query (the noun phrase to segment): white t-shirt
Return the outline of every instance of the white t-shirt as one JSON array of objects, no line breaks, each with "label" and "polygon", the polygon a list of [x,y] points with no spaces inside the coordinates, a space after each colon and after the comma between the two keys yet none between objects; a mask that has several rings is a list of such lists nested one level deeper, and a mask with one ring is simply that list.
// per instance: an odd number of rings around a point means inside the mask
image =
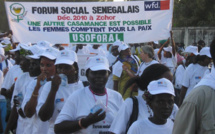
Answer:
[{"label": "white t-shirt", "polygon": [[[0,69],[0,90],[2,86],[2,85],[4,78],[3,73]],[[2,95],[0,95],[0,99],[4,99],[6,98]]]},{"label": "white t-shirt", "polygon": [[175,88],[177,89],[181,89],[182,85],[182,81],[183,79],[184,73],[186,69],[183,65],[179,65],[176,70],[175,75]]},{"label": "white t-shirt", "polygon": [[83,89],[78,91],[71,95],[64,106],[55,123],[56,124],[60,123],[67,120],[68,121],[74,121],[79,120],[84,117],[88,116],[90,113],[91,108],[93,108],[96,104],[96,100],[102,102],[105,106],[107,101],[107,107],[106,118],[103,120],[87,127],[88,128],[75,132],[76,133],[80,133],[97,134],[104,133],[108,132],[108,130],[113,120],[116,116],[117,112],[122,104],[123,100],[122,96],[118,92],[111,90],[107,88],[107,95],[100,96],[94,95],[94,97],[92,93],[89,88],[90,87],[86,87]]},{"label": "white t-shirt", "polygon": [[94,47],[89,47],[90,54],[94,54],[104,56],[106,56],[106,54],[104,50],[100,48],[96,49],[92,48]]},{"label": "white t-shirt", "polygon": [[[52,116],[49,121],[49,127],[48,134],[54,134],[54,123],[58,115],[63,107],[63,106],[67,100],[69,96],[70,95],[77,90],[84,88],[82,81],[78,81],[77,83],[69,84],[66,86],[62,86],[60,85],[55,97],[54,111]],[[47,98],[51,89],[51,82],[47,82],[44,86],[41,94],[39,98],[37,108],[36,107],[37,115],[38,115],[40,109],[46,101]]]},{"label": "white t-shirt", "polygon": [[[108,78],[108,80],[105,87],[110,88],[108,89],[113,89],[114,82],[113,81],[113,74],[111,73]],[[111,53],[107,56],[108,62],[109,60],[109,65],[112,66],[115,61],[116,61],[117,57],[113,56]]]},{"label": "white t-shirt", "polygon": [[[127,98],[122,105],[119,110],[117,115],[114,119],[109,130],[111,132],[118,134],[124,134],[126,131],[127,124],[129,120],[132,113],[133,107],[133,100],[131,98]],[[142,95],[140,95],[136,96],[136,97],[138,101],[138,106],[139,110],[138,112],[138,116],[137,120],[139,120],[150,117],[150,112],[152,116],[153,115],[153,111],[151,110],[149,106],[147,106],[146,102],[142,97]],[[176,114],[178,110],[177,104],[176,106],[175,103],[173,109],[172,113],[169,118],[171,119],[175,119]]]},{"label": "white t-shirt", "polygon": [[[46,134],[48,131],[49,126],[49,122],[47,121],[44,122],[40,120],[40,119],[37,114],[34,114],[30,119],[29,117],[27,121],[26,119],[24,125],[25,127],[23,128],[25,133],[28,134]],[[30,99],[35,88],[37,81],[37,79],[35,79],[28,85],[26,95],[25,93],[24,99],[22,105],[22,109],[26,108],[25,107],[25,106]],[[40,96],[44,85],[42,85],[39,90],[38,95],[38,99],[39,97]]]},{"label": "white t-shirt", "polygon": [[198,83],[204,75],[206,70],[208,70],[208,68],[204,66],[202,66],[198,64],[192,64],[188,66],[184,74],[182,84],[183,86],[188,88],[186,93],[186,97],[194,87],[197,83],[198,85]]},{"label": "white t-shirt", "polygon": [[25,90],[26,91],[25,89],[29,83],[30,81],[34,79],[34,77],[30,77],[29,72],[26,72],[22,74],[16,82],[14,86],[14,90],[12,95],[11,104],[11,108],[12,108],[14,104],[13,102],[14,96],[20,94],[18,93],[22,93],[24,99],[25,92],[26,94]]},{"label": "white t-shirt", "polygon": [[160,63],[158,61],[154,60],[153,60],[149,62],[148,63],[144,62],[141,63],[137,73],[139,77],[140,76],[141,76],[144,70],[149,66],[153,64]]},{"label": "white t-shirt", "polygon": [[158,54],[157,54],[159,50],[159,48],[155,48],[157,49],[154,49],[154,57],[156,61],[159,61]]},{"label": "white t-shirt", "polygon": [[[21,76],[20,75],[20,79],[17,80],[15,84],[13,95],[11,100],[11,104],[13,107],[14,103],[13,105],[13,100],[15,95],[17,96],[18,94],[22,94],[23,97],[23,99],[26,93],[28,88],[27,89],[28,85],[32,82],[31,81],[35,79],[35,77],[30,77],[29,73],[27,72],[25,73]],[[22,133],[23,134],[24,134],[24,129],[26,126],[24,125],[27,120],[30,120],[27,118],[22,118],[20,115],[18,118],[16,132],[18,134]],[[25,110],[23,109],[22,109],[23,111]]]},{"label": "white t-shirt", "polygon": [[128,131],[128,134],[172,134],[173,126],[174,124],[172,120],[169,119],[168,118],[166,123],[162,125],[158,125],[153,123],[147,118],[145,119],[134,122],[131,126]]},{"label": "white t-shirt", "polygon": [[[90,54],[90,52],[88,48],[89,47],[83,46],[83,48],[82,49],[78,49],[77,54]],[[73,51],[76,52],[76,44],[73,48]]]},{"label": "white t-shirt", "polygon": [[2,70],[3,70],[8,67],[8,69],[10,69],[14,66],[13,65],[10,61],[11,60],[7,60],[8,64],[8,66],[6,65],[6,61],[5,59],[2,63]]},{"label": "white t-shirt", "polygon": [[214,85],[215,81],[215,70],[214,66],[212,66],[211,71],[210,73],[205,75],[203,79],[201,79],[201,81],[193,88],[195,88],[202,85],[208,86],[215,90],[215,83]]},{"label": "white t-shirt", "polygon": [[109,62],[109,66],[112,66],[113,64],[113,62],[114,64],[117,58],[117,56],[114,56],[111,52],[107,57],[107,58]]},{"label": "white t-shirt", "polygon": [[177,56],[176,53],[174,57],[172,54],[172,58],[168,58],[164,57],[163,53],[162,52],[160,63],[165,65],[171,70],[172,74],[174,74],[177,64]]},{"label": "white t-shirt", "polygon": [[5,89],[9,90],[11,87],[16,81],[23,73],[23,72],[20,67],[19,65],[14,65],[11,69],[10,68],[5,76],[2,86],[2,88],[6,88]]},{"label": "white t-shirt", "polygon": [[15,60],[11,58],[9,59],[12,65],[15,65]]}]

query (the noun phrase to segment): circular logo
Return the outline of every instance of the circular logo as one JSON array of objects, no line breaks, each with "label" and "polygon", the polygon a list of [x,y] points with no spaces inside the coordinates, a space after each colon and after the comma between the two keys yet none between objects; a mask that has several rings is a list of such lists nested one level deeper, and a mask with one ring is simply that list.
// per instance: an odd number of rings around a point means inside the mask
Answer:
[{"label": "circular logo", "polygon": [[24,6],[18,3],[15,3],[11,5],[10,8],[10,12],[15,16],[19,16],[24,14],[25,13],[25,9]]}]

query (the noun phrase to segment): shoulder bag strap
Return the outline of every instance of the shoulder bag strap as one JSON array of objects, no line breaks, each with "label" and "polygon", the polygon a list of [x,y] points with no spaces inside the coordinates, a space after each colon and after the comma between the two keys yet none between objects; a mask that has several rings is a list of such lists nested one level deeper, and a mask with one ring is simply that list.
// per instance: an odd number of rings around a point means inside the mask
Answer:
[{"label": "shoulder bag strap", "polygon": [[128,130],[132,124],[132,123],[136,121],[138,117],[139,108],[138,107],[138,101],[136,97],[134,95],[132,98],[131,96],[133,103],[133,108],[132,113],[129,120],[127,124],[126,132],[126,134]]}]

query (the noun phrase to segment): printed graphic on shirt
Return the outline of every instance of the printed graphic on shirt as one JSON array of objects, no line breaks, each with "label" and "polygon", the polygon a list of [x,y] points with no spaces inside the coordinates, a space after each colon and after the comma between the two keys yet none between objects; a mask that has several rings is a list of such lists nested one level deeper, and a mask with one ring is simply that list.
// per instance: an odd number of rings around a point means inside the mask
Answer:
[{"label": "printed graphic on shirt", "polygon": [[63,102],[64,102],[64,98],[59,98],[55,100],[56,103]]}]

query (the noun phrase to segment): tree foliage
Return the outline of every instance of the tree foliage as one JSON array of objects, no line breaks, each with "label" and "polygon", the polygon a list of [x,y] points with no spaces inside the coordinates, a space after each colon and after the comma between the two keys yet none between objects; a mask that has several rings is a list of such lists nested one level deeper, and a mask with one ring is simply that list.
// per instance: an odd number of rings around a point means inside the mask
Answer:
[{"label": "tree foliage", "polygon": [[199,26],[207,26],[207,27],[211,26],[215,26],[215,0],[175,0],[174,3],[174,13],[173,26],[178,27]]}]

